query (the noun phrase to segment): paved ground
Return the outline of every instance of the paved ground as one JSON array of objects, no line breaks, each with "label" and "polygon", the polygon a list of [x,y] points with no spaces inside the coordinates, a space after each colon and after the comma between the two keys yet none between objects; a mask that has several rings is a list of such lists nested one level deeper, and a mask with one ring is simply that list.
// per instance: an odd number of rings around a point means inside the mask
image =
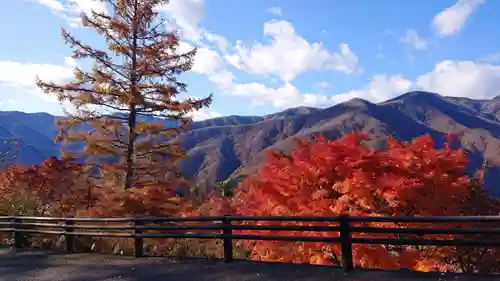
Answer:
[{"label": "paved ground", "polygon": [[458,280],[500,280],[500,276],[494,277],[448,276],[437,274],[427,274],[400,272],[372,271],[358,271],[345,275],[338,269],[318,266],[268,263],[260,263],[244,261],[237,261],[226,264],[221,261],[213,260],[191,260],[180,262],[163,258],[150,258],[138,259],[123,257],[87,254],[76,254],[66,255],[37,252],[10,253],[2,249],[0,253],[0,281],[28,280],[41,281],[130,281],[134,280],[149,281],[160,281],[164,280],[173,281],[228,281],[232,280],[241,281],[278,281],[321,281],[325,280],[354,281],[402,281],[439,280],[445,281]]}]

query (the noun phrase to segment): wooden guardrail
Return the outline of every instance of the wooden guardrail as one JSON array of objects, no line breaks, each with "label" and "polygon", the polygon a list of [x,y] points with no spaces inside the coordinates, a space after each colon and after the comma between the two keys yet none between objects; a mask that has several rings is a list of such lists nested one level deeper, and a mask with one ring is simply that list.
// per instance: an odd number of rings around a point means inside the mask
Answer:
[{"label": "wooden guardrail", "polygon": [[[70,253],[74,252],[74,237],[79,236],[106,237],[122,237],[134,239],[135,257],[144,257],[144,238],[182,238],[223,239],[224,262],[229,262],[233,260],[233,240],[263,240],[286,241],[341,243],[342,266],[345,272],[353,270],[352,244],[415,245],[499,247],[500,242],[496,240],[480,239],[482,240],[462,239],[445,240],[441,239],[407,238],[403,239],[353,237],[352,233],[394,234],[408,234],[419,235],[440,234],[463,235],[500,235],[500,228],[491,227],[481,228],[471,228],[391,227],[353,226],[352,223],[375,222],[402,223],[484,223],[491,222],[500,223],[500,216],[393,217],[339,215],[334,217],[276,216],[266,216],[254,217],[225,215],[227,216],[195,217],[141,218],[111,218],[41,217],[0,216],[0,232],[8,232],[12,233],[15,248],[23,248],[24,234],[29,233],[61,235],[65,237],[66,251]],[[337,232],[338,236],[327,237],[323,236],[294,236],[243,234],[233,233],[234,230]],[[302,222],[323,222],[331,225],[316,225],[312,226],[300,225],[265,225],[247,224],[257,221]],[[91,225],[87,223],[129,223],[132,225]],[[181,225],[177,223],[202,222],[213,224],[201,225]],[[188,231],[211,230],[221,233],[193,233]],[[177,231],[177,233],[145,233],[145,231]],[[56,228],[61,230],[44,230],[44,228]],[[98,230],[107,232],[88,232],[88,230]],[[246,222],[246,224],[235,224],[234,222]],[[109,230],[123,232],[109,232]]]}]

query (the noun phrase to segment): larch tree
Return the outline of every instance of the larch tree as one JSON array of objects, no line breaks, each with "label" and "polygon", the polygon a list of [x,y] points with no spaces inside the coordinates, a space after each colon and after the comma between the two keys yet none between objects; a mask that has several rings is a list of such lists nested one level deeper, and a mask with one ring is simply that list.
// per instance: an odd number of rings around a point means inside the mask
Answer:
[{"label": "larch tree", "polygon": [[[93,171],[100,171],[124,184],[124,189],[147,184],[167,183],[178,178],[176,168],[185,155],[177,138],[184,128],[192,122],[189,113],[210,105],[213,95],[201,99],[187,98],[181,101],[177,96],[182,92],[186,92],[186,84],[178,80],[179,75],[191,69],[197,49],[181,53],[178,33],[165,30],[165,21],[155,9],[160,6],[169,4],[169,0],[102,0],[110,8],[110,12],[98,12],[92,11],[90,15],[82,14],[83,25],[94,30],[106,40],[107,50],[102,50],[79,41],[63,28],[61,32],[64,39],[74,50],[72,58],[77,59],[91,59],[94,63],[91,71],[86,71],[78,67],[74,71],[75,79],[68,84],[59,84],[37,80],[37,85],[48,94],[55,95],[60,102],[69,102],[74,108],[71,113],[66,109],[67,118],[59,122],[60,133],[57,140],[66,144],[85,143],[85,148],[81,151],[67,149],[63,152],[74,157],[86,157],[86,162]],[[151,122],[151,117],[155,117],[157,121]],[[102,161],[110,158],[114,161]],[[169,180],[166,174],[172,174]]]}]

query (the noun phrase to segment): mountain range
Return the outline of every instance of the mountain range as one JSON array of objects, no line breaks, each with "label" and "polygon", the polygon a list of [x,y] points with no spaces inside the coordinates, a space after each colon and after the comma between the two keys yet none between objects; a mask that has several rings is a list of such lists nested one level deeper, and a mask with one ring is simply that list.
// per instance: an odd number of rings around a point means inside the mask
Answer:
[{"label": "mountain range", "polygon": [[[332,139],[338,138],[351,131],[364,131],[370,135],[371,139],[368,145],[378,148],[383,147],[387,136],[392,136],[402,140],[410,140],[419,135],[430,134],[436,141],[436,145],[441,146],[444,135],[450,133],[457,135],[462,147],[469,152],[470,162],[469,171],[472,173],[485,162],[488,166],[485,176],[485,184],[491,195],[500,196],[500,188],[496,185],[500,177],[500,99],[480,100],[455,97],[444,97],[435,93],[417,91],[404,94],[396,98],[377,104],[360,99],[353,99],[327,108],[299,107],[264,116],[226,116],[193,123],[193,127],[182,135],[183,146],[189,150],[189,158],[182,163],[181,171],[186,177],[194,179],[196,190],[204,191],[213,188],[215,182],[246,175],[255,172],[263,162],[263,158],[267,150],[280,150],[288,153],[293,147],[295,138],[307,138],[319,135]],[[59,154],[59,146],[52,141],[57,133],[54,123],[58,117],[45,113],[10,112],[0,112],[0,139],[10,140],[14,138],[18,139],[20,147],[19,162],[33,164],[40,163],[46,157]],[[0,142],[0,151],[7,149],[8,143]]]}]

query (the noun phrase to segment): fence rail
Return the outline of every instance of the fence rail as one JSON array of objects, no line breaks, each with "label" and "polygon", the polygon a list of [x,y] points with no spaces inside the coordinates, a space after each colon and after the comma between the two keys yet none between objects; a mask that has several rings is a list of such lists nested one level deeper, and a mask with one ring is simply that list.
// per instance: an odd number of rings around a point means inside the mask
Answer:
[{"label": "fence rail", "polygon": [[[66,251],[70,253],[74,252],[75,236],[134,238],[135,257],[144,257],[144,238],[182,238],[223,239],[224,262],[229,262],[233,261],[233,240],[263,240],[286,241],[341,243],[342,265],[345,272],[353,270],[352,245],[359,244],[406,245],[464,246],[500,247],[500,242],[496,240],[484,239],[456,239],[450,240],[436,239],[408,238],[402,239],[353,237],[353,233],[430,235],[431,234],[468,235],[500,235],[500,224],[483,228],[405,227],[398,228],[363,226],[353,226],[352,223],[380,222],[399,223],[500,223],[500,216],[469,216],[419,217],[402,217],[356,216],[342,215],[330,217],[290,216],[227,216],[193,217],[143,218],[92,218],[56,217],[0,216],[0,232],[11,232],[14,242],[14,247],[18,249],[23,248],[25,233],[61,235],[65,237]],[[243,234],[233,233],[234,230],[243,230],[333,232],[338,232],[339,236],[294,236]],[[337,225],[276,225],[234,224],[234,222],[257,222],[257,221],[335,223]],[[145,231],[195,231],[204,230],[220,231],[223,233],[145,233]],[[216,224],[206,225],[174,225],[186,222],[210,222]],[[90,225],[81,223],[129,223],[134,225]],[[129,233],[123,232],[88,232],[80,230],[95,230],[130,231]],[[56,228],[61,230],[44,230],[44,228]]]}]

